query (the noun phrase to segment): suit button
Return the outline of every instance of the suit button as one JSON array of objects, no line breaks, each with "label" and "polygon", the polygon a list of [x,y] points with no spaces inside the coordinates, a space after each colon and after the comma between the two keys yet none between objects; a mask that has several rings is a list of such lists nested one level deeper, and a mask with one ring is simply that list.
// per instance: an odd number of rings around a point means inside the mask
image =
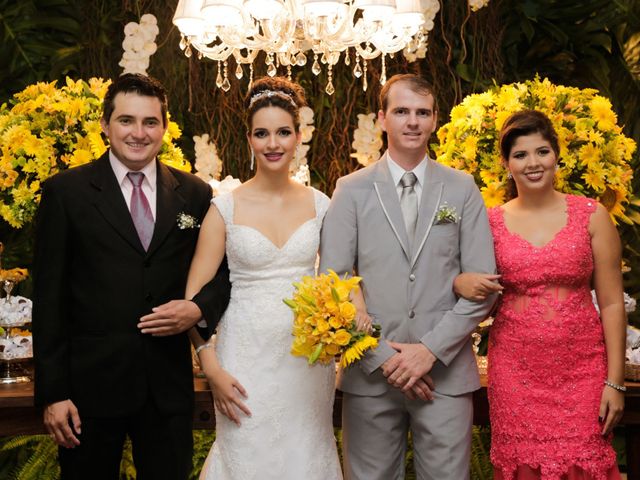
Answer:
[{"label": "suit button", "polygon": [[415,281],[416,277],[415,274],[411,274],[409,275],[409,279],[411,282]]},{"label": "suit button", "polygon": [[143,267],[148,268],[152,265],[151,264],[149,260],[145,260],[143,263]]},{"label": "suit button", "polygon": [[409,318],[412,319],[415,317],[415,313],[414,310],[411,310],[409,313]]},{"label": "suit button", "polygon": [[151,293],[147,293],[146,297],[145,295],[145,299],[147,302],[151,302],[153,299],[153,297]]}]

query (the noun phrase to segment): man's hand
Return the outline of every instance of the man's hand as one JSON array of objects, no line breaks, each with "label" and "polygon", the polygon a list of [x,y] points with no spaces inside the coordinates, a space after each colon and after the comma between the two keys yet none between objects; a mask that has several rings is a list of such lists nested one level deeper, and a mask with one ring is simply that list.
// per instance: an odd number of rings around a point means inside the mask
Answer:
[{"label": "man's hand", "polygon": [[193,302],[189,300],[174,300],[151,309],[153,313],[143,316],[137,326],[145,334],[150,334],[154,336],[165,336],[174,335],[186,331],[195,325],[202,317],[202,313],[197,305]]},{"label": "man's hand", "polygon": [[[420,343],[413,344],[392,342],[388,341],[388,344],[398,352],[390,358],[382,365],[383,373],[391,385],[402,390],[405,394],[412,389],[418,380],[423,379],[430,372],[437,358],[427,347]],[[420,387],[425,387],[420,384]]]},{"label": "man's hand", "polygon": [[416,381],[412,387],[406,391],[403,390],[404,395],[411,400],[420,399],[424,401],[432,401],[434,398],[433,391],[435,386],[433,381],[429,375],[426,375]]},{"label": "man's hand", "polygon": [[[52,439],[59,445],[68,448],[72,448],[81,444],[76,435],[81,434],[81,422],[77,409],[71,400],[65,400],[47,405],[44,410],[44,424]],[[70,423],[74,426],[72,430]]]}]

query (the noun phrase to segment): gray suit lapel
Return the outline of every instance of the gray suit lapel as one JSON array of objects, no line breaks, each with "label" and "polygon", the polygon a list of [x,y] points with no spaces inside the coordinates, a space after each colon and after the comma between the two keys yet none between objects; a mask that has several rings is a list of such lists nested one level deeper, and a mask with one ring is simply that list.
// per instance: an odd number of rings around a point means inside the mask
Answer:
[{"label": "gray suit lapel", "polygon": [[416,229],[415,244],[411,265],[413,267],[425,243],[434,221],[441,200],[444,185],[438,176],[432,160],[428,159],[428,163],[421,198]]},{"label": "gray suit lapel", "polygon": [[408,261],[411,259],[408,236],[407,234],[396,188],[394,184],[387,166],[386,158],[386,154],[377,162],[376,167],[374,185],[378,199],[385,215]]}]

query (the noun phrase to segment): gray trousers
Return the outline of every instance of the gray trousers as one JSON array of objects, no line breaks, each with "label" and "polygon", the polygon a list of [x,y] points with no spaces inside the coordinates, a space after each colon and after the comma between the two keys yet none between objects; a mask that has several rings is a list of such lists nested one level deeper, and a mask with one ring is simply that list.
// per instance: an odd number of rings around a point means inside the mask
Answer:
[{"label": "gray trousers", "polygon": [[361,396],[347,393],[343,393],[343,447],[345,480],[403,480],[405,475],[405,459],[408,431],[412,434],[414,463],[418,480],[469,480],[473,402],[471,393],[455,396],[448,396],[435,392],[435,399],[430,402],[408,399],[395,387],[383,394],[378,396]]}]

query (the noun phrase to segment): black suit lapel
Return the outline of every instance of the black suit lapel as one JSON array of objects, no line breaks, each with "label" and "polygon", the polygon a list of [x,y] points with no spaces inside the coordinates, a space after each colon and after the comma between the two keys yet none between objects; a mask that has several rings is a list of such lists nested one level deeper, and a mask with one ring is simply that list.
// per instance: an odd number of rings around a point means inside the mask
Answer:
[{"label": "black suit lapel", "polygon": [[151,255],[163,242],[172,229],[176,228],[178,214],[186,209],[186,201],[178,191],[180,184],[176,178],[166,166],[157,160],[157,166],[156,218],[154,232],[147,254]]},{"label": "black suit lapel", "polygon": [[99,159],[95,161],[95,167],[91,181],[92,186],[96,189],[96,194],[94,198],[94,204],[98,210],[119,235],[123,237],[130,245],[144,255],[144,251],[119,184],[109,162],[108,151]]}]

